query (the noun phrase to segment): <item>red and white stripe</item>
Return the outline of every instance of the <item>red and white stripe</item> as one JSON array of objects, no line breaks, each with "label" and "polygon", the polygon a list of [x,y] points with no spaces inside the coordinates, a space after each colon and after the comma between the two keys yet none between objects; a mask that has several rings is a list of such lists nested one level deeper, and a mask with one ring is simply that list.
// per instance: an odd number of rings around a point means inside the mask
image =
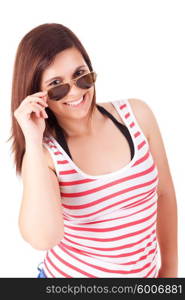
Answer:
[{"label": "red and white stripe", "polygon": [[156,235],[157,199],[158,170],[150,151],[149,144],[136,119],[127,99],[113,102],[112,103],[122,118],[128,128],[134,143],[135,153],[133,158],[129,164],[114,172],[107,174],[94,176],[85,173],[79,169],[62,148],[52,136],[45,137],[43,143],[45,147],[49,150],[53,159],[59,183],[61,195],[61,204],[63,207],[64,229],[64,237],[59,244],[47,251],[44,261],[43,267],[47,277],[66,277],[70,278],[85,277],[99,278],[106,277],[157,277],[158,271],[158,245]]}]

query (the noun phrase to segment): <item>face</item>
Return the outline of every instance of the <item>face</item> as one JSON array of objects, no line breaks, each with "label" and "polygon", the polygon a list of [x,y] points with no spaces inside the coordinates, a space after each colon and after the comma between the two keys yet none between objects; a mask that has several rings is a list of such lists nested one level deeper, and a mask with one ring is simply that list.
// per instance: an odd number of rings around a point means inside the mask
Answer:
[{"label": "face", "polygon": [[[60,100],[56,101],[51,100],[47,98],[48,107],[53,111],[55,115],[62,118],[62,120],[69,119],[79,119],[84,117],[88,115],[91,106],[94,93],[94,86],[88,89],[83,89],[78,87],[73,83],[72,79],[76,79],[84,74],[89,73],[90,71],[83,57],[79,51],[75,48],[69,48],[57,54],[53,62],[43,73],[41,81],[41,90],[46,91],[54,87],[59,84],[64,83],[70,83],[71,80],[71,86],[70,90],[66,96]],[[75,106],[72,102],[78,101],[78,100],[83,99],[83,100],[80,104]]]}]

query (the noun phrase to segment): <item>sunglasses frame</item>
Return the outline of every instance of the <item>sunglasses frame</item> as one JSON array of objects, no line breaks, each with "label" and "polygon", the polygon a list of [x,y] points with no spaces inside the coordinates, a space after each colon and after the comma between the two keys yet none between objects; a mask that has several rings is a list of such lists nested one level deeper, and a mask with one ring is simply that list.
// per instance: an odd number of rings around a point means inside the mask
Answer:
[{"label": "sunglasses frame", "polygon": [[[69,89],[66,95],[61,98],[57,100],[50,98],[48,94],[48,97],[49,99],[53,101],[58,101],[64,98],[69,92],[72,86],[75,84],[76,87],[83,89],[82,87],[80,87],[77,85],[77,81],[83,77],[89,74],[94,74],[95,78],[94,83],[92,85],[95,83],[97,77],[97,73],[93,71],[90,72],[85,74],[84,74],[76,78],[70,80],[70,81],[56,85],[53,87],[49,89],[48,89],[47,93],[48,92],[52,90],[57,87],[62,86],[67,84],[68,86],[69,84]],[[85,89],[87,89],[92,88],[90,87],[89,88],[83,88]]]}]

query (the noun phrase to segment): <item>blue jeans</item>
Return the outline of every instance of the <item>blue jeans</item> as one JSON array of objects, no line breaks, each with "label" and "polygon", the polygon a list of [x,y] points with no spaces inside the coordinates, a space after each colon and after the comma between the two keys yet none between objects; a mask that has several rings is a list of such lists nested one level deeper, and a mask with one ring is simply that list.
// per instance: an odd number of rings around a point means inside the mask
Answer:
[{"label": "blue jeans", "polygon": [[47,278],[47,277],[42,267],[41,268],[39,267],[40,263],[37,268],[39,272],[38,276],[36,277],[39,278]]}]

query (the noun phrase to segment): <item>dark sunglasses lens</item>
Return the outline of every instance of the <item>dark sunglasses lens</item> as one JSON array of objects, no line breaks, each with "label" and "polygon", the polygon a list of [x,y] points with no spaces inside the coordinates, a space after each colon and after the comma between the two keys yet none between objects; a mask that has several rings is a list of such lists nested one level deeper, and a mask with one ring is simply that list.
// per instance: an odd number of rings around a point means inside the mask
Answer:
[{"label": "dark sunglasses lens", "polygon": [[66,96],[69,91],[70,87],[70,85],[68,84],[62,84],[64,85],[60,85],[52,88],[48,91],[48,96],[50,100],[58,101],[59,100]]},{"label": "dark sunglasses lens", "polygon": [[93,73],[89,73],[81,77],[77,80],[77,83],[78,87],[82,88],[83,89],[87,89],[91,87],[92,87],[92,86],[96,80],[96,73],[92,72]]}]

